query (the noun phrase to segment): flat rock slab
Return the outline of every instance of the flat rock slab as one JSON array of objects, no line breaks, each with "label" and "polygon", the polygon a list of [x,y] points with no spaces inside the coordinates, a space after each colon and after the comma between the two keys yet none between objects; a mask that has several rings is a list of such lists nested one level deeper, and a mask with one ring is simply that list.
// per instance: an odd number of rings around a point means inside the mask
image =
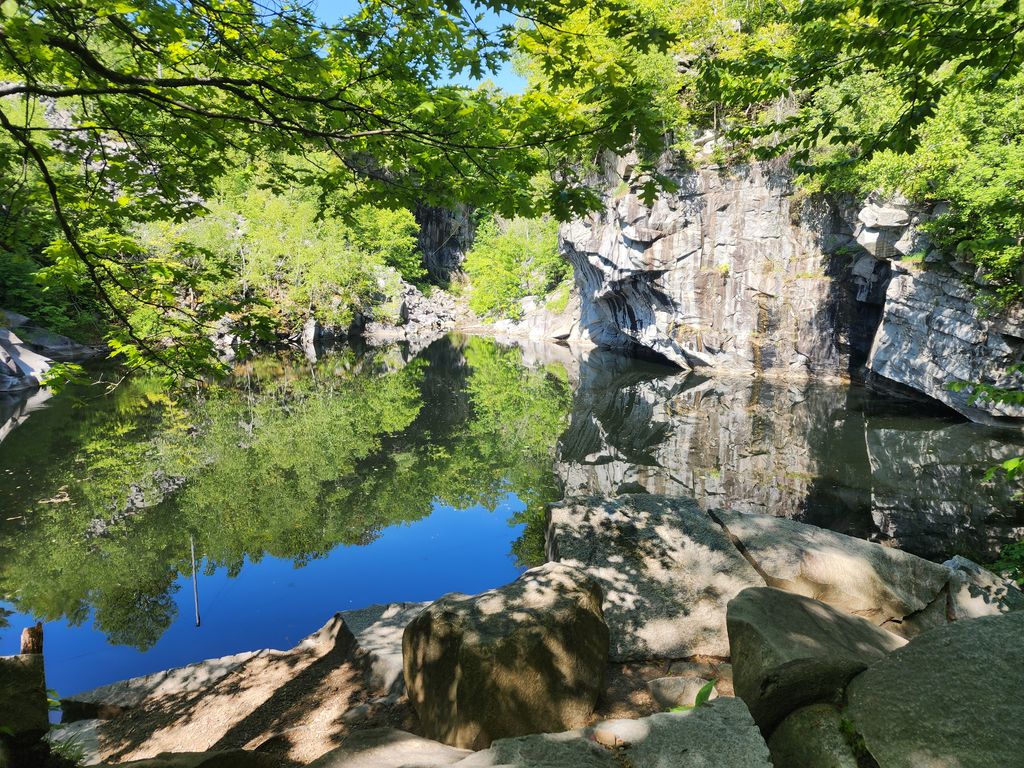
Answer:
[{"label": "flat rock slab", "polygon": [[181,667],[120,681],[61,699],[62,718],[65,723],[92,718],[108,719],[151,698],[199,691],[213,684],[259,652],[245,652],[237,654],[203,661]]},{"label": "flat rock slab", "polygon": [[570,500],[551,506],[547,544],[549,558],[581,569],[601,584],[604,595],[604,613],[611,637],[610,657],[617,661],[688,657],[696,655],[729,657],[725,620],[727,602],[745,588],[765,583],[720,528],[692,499],[638,494],[620,496],[614,499],[584,498]]},{"label": "flat rock slab", "polygon": [[479,752],[456,765],[460,768],[484,768],[492,766],[507,768],[691,768],[771,768],[768,749],[744,704],[738,699],[725,697],[683,713],[661,713],[635,720],[610,720],[585,729],[556,734],[540,734],[496,741],[490,749]]},{"label": "flat rock slab", "polygon": [[309,768],[431,768],[450,765],[472,755],[470,751],[456,748],[399,730],[388,728],[376,728],[356,733],[346,738],[342,746],[324,755],[310,764]]},{"label": "flat rock slab", "polygon": [[321,628],[287,651],[267,651],[254,655],[212,684],[195,691],[151,697],[117,717],[105,722],[100,730],[100,746],[105,761],[147,759],[164,752],[243,748],[251,750],[283,735],[285,743],[276,745],[292,760],[305,764],[336,747],[348,729],[341,717],[367,698],[363,667],[354,659],[355,640],[340,616],[336,615]]},{"label": "flat rock slab", "polygon": [[880,768],[990,768],[1024,765],[1024,623],[1024,612],[1016,612],[958,622],[925,633],[856,677],[848,686],[845,715]]},{"label": "flat rock slab", "polygon": [[768,587],[746,589],[730,602],[728,608],[728,631],[732,650],[733,682],[736,693],[745,701],[753,717],[764,733],[769,734],[784,717],[799,707],[812,703],[838,701],[850,679],[904,644],[904,640],[859,617],[846,614],[815,600]]},{"label": "flat rock slab", "polygon": [[942,592],[951,574],[946,567],[901,551],[784,518],[715,509],[712,513],[739,545],[770,586],[819,600],[848,613],[862,616],[879,625],[889,621],[899,621],[924,609],[938,598],[944,600]]}]

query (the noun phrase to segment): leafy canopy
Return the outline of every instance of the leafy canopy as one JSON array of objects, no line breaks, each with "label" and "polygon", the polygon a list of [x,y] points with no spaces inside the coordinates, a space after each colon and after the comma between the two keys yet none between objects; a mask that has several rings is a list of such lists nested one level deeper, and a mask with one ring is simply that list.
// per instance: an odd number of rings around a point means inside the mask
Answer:
[{"label": "leafy canopy", "polygon": [[[321,24],[307,5],[239,0],[20,0],[7,0],[0,8],[0,176],[8,182],[8,206],[30,207],[56,229],[47,253],[46,281],[76,290],[92,290],[119,327],[109,344],[135,366],[156,362],[171,371],[190,372],[209,362],[211,345],[197,332],[229,312],[245,318],[247,297],[206,296],[223,267],[198,258],[186,243],[153,255],[137,241],[132,228],[141,222],[181,222],[201,214],[225,172],[258,158],[270,164],[271,187],[299,182],[326,197],[343,188],[353,201],[388,208],[416,204],[482,203],[504,215],[550,210],[563,217],[593,201],[574,168],[574,158],[632,142],[634,118],[627,91],[596,94],[588,109],[572,109],[549,95],[509,96],[486,84],[475,89],[438,84],[443,78],[464,72],[479,79],[510,57],[515,40],[529,40],[537,51],[558,42],[553,33],[569,18],[643,49],[663,38],[626,0],[594,4],[580,0],[521,3],[487,0],[467,6],[453,0],[364,0],[356,12],[332,25]],[[576,62],[558,52],[543,63],[552,78],[570,78]],[[501,11],[521,19],[489,33],[480,24],[483,11]],[[142,305],[161,319],[157,325],[141,323],[133,313]],[[539,173],[554,183],[533,184]]]}]

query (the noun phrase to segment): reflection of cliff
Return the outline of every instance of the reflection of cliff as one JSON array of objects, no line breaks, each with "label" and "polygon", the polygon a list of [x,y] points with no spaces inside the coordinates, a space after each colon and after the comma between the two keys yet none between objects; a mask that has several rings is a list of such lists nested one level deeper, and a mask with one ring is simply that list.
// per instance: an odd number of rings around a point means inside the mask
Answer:
[{"label": "reflection of cliff", "polygon": [[582,362],[570,427],[561,440],[557,470],[567,494],[644,492],[695,496],[705,508],[724,507],[790,517],[866,538],[887,540],[918,554],[938,558],[959,551],[990,559],[1000,543],[1024,531],[1024,509],[1010,500],[1010,490],[1001,484],[980,486],[984,468],[1018,450],[1004,434],[938,417],[868,416],[867,412],[878,403],[859,389],[743,378],[705,379],[666,368],[643,366],[608,352],[595,352]]}]

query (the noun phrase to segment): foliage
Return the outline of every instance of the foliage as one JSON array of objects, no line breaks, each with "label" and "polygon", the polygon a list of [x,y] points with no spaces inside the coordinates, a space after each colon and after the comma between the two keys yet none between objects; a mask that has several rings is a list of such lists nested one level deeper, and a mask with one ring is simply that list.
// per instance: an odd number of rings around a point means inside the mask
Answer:
[{"label": "foliage", "polygon": [[558,222],[551,218],[533,220],[520,218],[509,221],[491,218],[484,221],[478,228],[473,246],[467,255],[463,267],[471,283],[469,303],[473,311],[483,316],[518,318],[521,312],[520,299],[530,295],[543,295],[567,278],[570,272],[570,265],[558,251],[557,240]]},{"label": "foliage", "polygon": [[[852,146],[863,156],[884,148],[907,152],[919,142],[918,127],[935,113],[943,97],[966,90],[989,91],[1019,72],[1024,59],[1024,28],[1020,24],[1019,0],[968,0],[955,6],[911,0],[807,0],[782,4],[786,44],[749,50],[735,59],[707,53],[701,63],[704,82],[713,96],[734,108],[768,108],[785,101],[793,107],[782,112],[761,112],[763,119],[742,127],[747,136],[770,140],[759,148],[767,154],[793,150],[804,159],[821,143]],[[843,113],[872,111],[875,116],[859,125],[850,125]]]},{"label": "foliage", "polygon": [[992,570],[1013,579],[1024,588],[1024,541],[1019,541],[1004,546],[1000,552],[1000,558],[990,566]]},{"label": "foliage", "polygon": [[[482,204],[506,216],[551,211],[563,217],[596,201],[577,171],[577,159],[632,145],[641,111],[627,88],[589,92],[590,104],[565,102],[553,93],[508,96],[486,83],[475,89],[438,83],[461,73],[480,79],[509,59],[516,41],[528,42],[554,80],[572,79],[579,64],[551,33],[569,18],[639,51],[663,44],[665,35],[628,1],[551,0],[541,4],[489,0],[467,5],[449,0],[367,0],[334,26],[319,23],[308,5],[240,0],[134,0],[112,4],[95,0],[9,0],[0,17],[0,176],[11,192],[7,210],[24,210],[47,226],[29,227],[47,242],[39,278],[70,293],[94,295],[110,318],[110,348],[134,367],[152,366],[187,375],[211,368],[213,347],[206,334],[225,313],[244,323],[250,309],[260,316],[258,300],[217,291],[229,266],[183,241],[150,253],[136,237],[138,224],[165,222],[176,225],[200,215],[226,173],[257,161],[266,162],[274,191],[297,184],[315,190],[321,203],[342,189],[357,210],[363,203],[390,210],[421,204]],[[358,243],[408,272],[407,255],[378,241]],[[511,13],[522,21],[488,32],[480,23],[484,11]],[[292,157],[311,158],[310,165],[294,164]],[[533,183],[540,173],[551,182]]]},{"label": "foliage", "polygon": [[[309,186],[278,184],[274,191],[266,164],[258,164],[224,176],[206,214],[180,224],[156,223],[139,229],[148,251],[165,254],[182,243],[188,244],[199,263],[217,263],[227,265],[222,278],[207,285],[207,295],[238,303],[246,301],[248,320],[265,319],[271,328],[286,334],[295,331],[310,315],[329,325],[347,326],[358,312],[388,297],[379,295],[387,266],[397,270],[406,280],[419,280],[425,275],[416,246],[417,225],[410,211],[378,209],[367,205],[357,206],[341,192],[330,197],[329,215],[323,215],[323,202]],[[293,159],[294,166],[307,164]]]},{"label": "foliage", "polygon": [[935,115],[915,129],[916,148],[912,151],[883,150],[857,163],[843,162],[851,157],[848,148],[819,158],[824,161],[813,177],[806,175],[800,180],[831,191],[846,191],[861,195],[877,189],[887,195],[903,194],[914,202],[927,206],[942,203],[940,214],[920,227],[941,251],[978,266],[983,279],[999,305],[1004,306],[1024,298],[1024,138],[1024,76],[1017,76],[988,91],[966,86],[939,100]]}]

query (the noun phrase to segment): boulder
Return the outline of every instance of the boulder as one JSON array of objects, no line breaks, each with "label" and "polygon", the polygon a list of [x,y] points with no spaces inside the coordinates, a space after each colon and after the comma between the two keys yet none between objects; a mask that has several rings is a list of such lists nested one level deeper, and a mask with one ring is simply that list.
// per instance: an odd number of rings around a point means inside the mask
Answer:
[{"label": "boulder", "polygon": [[49,711],[43,659],[41,654],[25,654],[21,655],[0,657],[0,724],[10,731],[5,735],[17,744],[30,744],[42,738],[49,728]]},{"label": "boulder", "polygon": [[968,559],[961,556],[956,556],[943,564],[952,571],[949,586],[949,615],[952,620],[958,620],[999,614],[1014,610],[1024,610],[1024,593],[1011,581],[1000,577]]},{"label": "boulder", "polygon": [[123,767],[138,768],[279,768],[279,760],[256,752],[239,749],[232,750],[203,752],[162,753],[152,758],[116,764]]},{"label": "boulder", "polygon": [[468,750],[459,749],[406,732],[390,728],[376,728],[356,732],[347,737],[341,746],[322,756],[310,764],[309,768],[432,768],[449,765],[459,761],[471,754]]},{"label": "boulder", "polygon": [[728,631],[732,652],[733,682],[736,693],[747,704],[754,719],[765,734],[769,734],[786,715],[803,705],[839,700],[848,681],[888,653],[904,645],[905,641],[862,618],[845,614],[819,601],[767,587],[746,589],[728,605]]},{"label": "boulder", "polygon": [[793,712],[776,728],[768,742],[773,763],[780,768],[860,768],[854,751],[844,734],[840,713],[834,706],[827,704],[814,704]]},{"label": "boulder", "polygon": [[600,723],[590,728],[559,734],[541,734],[497,741],[487,750],[478,753],[457,764],[461,768],[482,768],[492,766],[507,768],[677,768],[770,768],[768,749],[742,701],[732,698],[724,698],[688,711],[679,713],[661,713],[635,720],[613,720]]},{"label": "boulder", "polygon": [[53,361],[29,349],[18,336],[8,329],[0,327],[0,385],[1,391],[14,391],[38,387],[43,380]]},{"label": "boulder", "polygon": [[711,513],[721,524],[771,586],[819,600],[845,612],[865,617],[875,624],[897,621],[923,610],[939,596],[949,578],[948,568],[902,551],[791,520],[766,515],[716,510]]},{"label": "boulder", "polygon": [[1024,611],[952,623],[924,634],[876,663],[849,683],[845,715],[862,744],[880,768],[986,768],[1021,765],[1024,754],[1024,696]]},{"label": "boulder", "polygon": [[487,748],[493,739],[530,733],[562,731],[583,725],[591,715],[602,686],[608,650],[608,630],[602,615],[600,587],[579,570],[565,565],[553,563],[526,571],[513,583],[475,596],[449,594],[427,607],[405,629],[403,639],[404,674],[410,701],[419,716],[424,735],[454,746],[475,749]]},{"label": "boulder", "polygon": [[629,493],[613,499],[591,498],[564,501],[549,508],[548,558],[580,568],[599,583],[604,593],[604,613],[611,635],[611,658],[617,661],[688,657],[695,655],[726,657],[730,654],[725,623],[726,603],[747,586],[764,586],[764,582],[722,531],[692,499]]},{"label": "boulder", "polygon": [[[704,678],[695,676],[681,676],[677,677],[663,677],[648,681],[647,685],[652,697],[659,706],[665,709],[683,706],[684,707],[693,705],[700,690],[711,681]],[[718,695],[713,687],[709,699],[715,699]]]}]

